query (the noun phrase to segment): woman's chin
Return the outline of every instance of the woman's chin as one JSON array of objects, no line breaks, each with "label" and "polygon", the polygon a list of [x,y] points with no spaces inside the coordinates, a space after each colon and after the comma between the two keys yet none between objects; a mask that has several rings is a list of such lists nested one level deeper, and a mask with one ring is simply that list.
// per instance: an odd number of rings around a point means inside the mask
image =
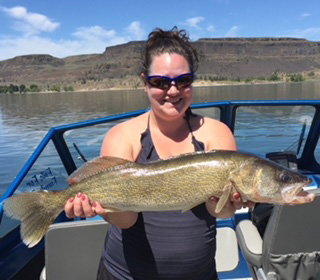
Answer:
[{"label": "woman's chin", "polygon": [[163,106],[164,110],[166,110],[170,112],[173,111],[173,112],[177,112],[181,113],[181,112],[186,110],[188,107],[183,99],[180,99],[174,102],[166,101],[165,101],[162,106]]},{"label": "woman's chin", "polygon": [[176,106],[169,104],[171,105],[166,104],[163,108],[163,113],[169,116],[176,116],[180,115],[185,112],[187,108],[186,108],[183,106]]}]

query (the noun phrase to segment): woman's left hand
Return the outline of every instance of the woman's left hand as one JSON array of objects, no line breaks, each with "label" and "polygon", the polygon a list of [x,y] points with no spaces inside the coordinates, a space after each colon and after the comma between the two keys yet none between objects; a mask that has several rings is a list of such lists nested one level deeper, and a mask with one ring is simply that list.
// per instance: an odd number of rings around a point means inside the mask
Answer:
[{"label": "woman's left hand", "polygon": [[241,198],[240,194],[236,192],[232,196],[225,205],[222,210],[218,213],[215,212],[216,206],[219,200],[219,198],[213,196],[209,198],[210,199],[206,202],[206,206],[210,214],[216,217],[217,218],[229,218],[233,216],[236,210],[240,210],[241,208],[246,207],[253,208],[255,204],[254,202],[249,201],[244,203]]}]

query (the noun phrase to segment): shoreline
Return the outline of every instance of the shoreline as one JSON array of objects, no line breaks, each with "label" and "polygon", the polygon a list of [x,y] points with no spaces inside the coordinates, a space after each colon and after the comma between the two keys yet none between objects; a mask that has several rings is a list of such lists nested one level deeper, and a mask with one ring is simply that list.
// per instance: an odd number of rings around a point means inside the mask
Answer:
[{"label": "shoreline", "polygon": [[[241,81],[243,82],[233,81],[212,81],[196,80],[193,84],[193,88],[210,87],[236,86],[253,85],[259,85],[282,84],[289,84],[308,83],[312,82],[313,83],[320,83],[320,79],[309,79],[297,82],[287,81],[276,81],[254,80],[249,82]],[[128,90],[133,91],[137,91],[144,90],[144,86],[138,87],[125,87],[121,87],[103,88],[89,88],[77,89],[73,91],[50,91],[28,92],[22,93],[18,92],[10,93],[1,93],[5,95],[10,94],[31,94],[54,93],[65,93],[96,92],[119,91],[126,91]]]},{"label": "shoreline", "polygon": [[[274,81],[253,81],[249,82],[223,81],[219,82],[215,81],[212,82],[208,81],[202,81],[204,80],[196,81],[192,84],[194,88],[207,87],[215,87],[232,86],[253,85],[259,85],[280,84],[289,84],[308,83],[312,82],[316,83],[320,83],[320,79],[311,79],[309,80],[305,80],[300,82]],[[135,87],[137,88],[129,87],[116,87],[100,89],[92,88],[80,89],[68,92],[101,92],[112,91],[133,90],[131,91],[140,90],[144,90],[144,86],[140,87]],[[40,93],[46,93],[50,92],[54,93],[54,91],[46,91]]]}]

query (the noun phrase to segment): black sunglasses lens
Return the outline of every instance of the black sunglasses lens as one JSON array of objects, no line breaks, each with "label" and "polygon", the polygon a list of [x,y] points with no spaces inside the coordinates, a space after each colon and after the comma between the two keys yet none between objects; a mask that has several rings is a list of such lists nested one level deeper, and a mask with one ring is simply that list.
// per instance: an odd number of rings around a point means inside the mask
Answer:
[{"label": "black sunglasses lens", "polygon": [[171,81],[170,80],[163,77],[150,77],[148,80],[149,84],[153,87],[161,89],[168,89],[170,86],[171,85]]},{"label": "black sunglasses lens", "polygon": [[180,77],[176,80],[176,83],[178,87],[183,88],[189,86],[193,83],[193,75],[191,74],[187,74],[185,75],[184,75]]},{"label": "black sunglasses lens", "polygon": [[177,77],[177,78],[172,79],[167,77],[155,76],[148,76],[147,80],[150,86],[156,88],[164,90],[168,90],[171,86],[173,80],[174,82],[176,87],[180,89],[180,88],[184,88],[189,86],[193,83],[194,79],[194,77],[193,73],[187,73]]}]

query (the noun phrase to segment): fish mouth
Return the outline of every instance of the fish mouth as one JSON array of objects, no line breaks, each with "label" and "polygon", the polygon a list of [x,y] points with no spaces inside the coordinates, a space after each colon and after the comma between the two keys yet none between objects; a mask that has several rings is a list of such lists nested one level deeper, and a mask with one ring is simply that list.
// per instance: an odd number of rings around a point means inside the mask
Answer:
[{"label": "fish mouth", "polygon": [[304,190],[304,188],[312,183],[312,179],[308,178],[302,183],[296,184],[291,186],[285,187],[281,192],[282,197],[285,202],[293,205],[300,204],[308,203],[312,202],[315,198],[315,195]]}]

